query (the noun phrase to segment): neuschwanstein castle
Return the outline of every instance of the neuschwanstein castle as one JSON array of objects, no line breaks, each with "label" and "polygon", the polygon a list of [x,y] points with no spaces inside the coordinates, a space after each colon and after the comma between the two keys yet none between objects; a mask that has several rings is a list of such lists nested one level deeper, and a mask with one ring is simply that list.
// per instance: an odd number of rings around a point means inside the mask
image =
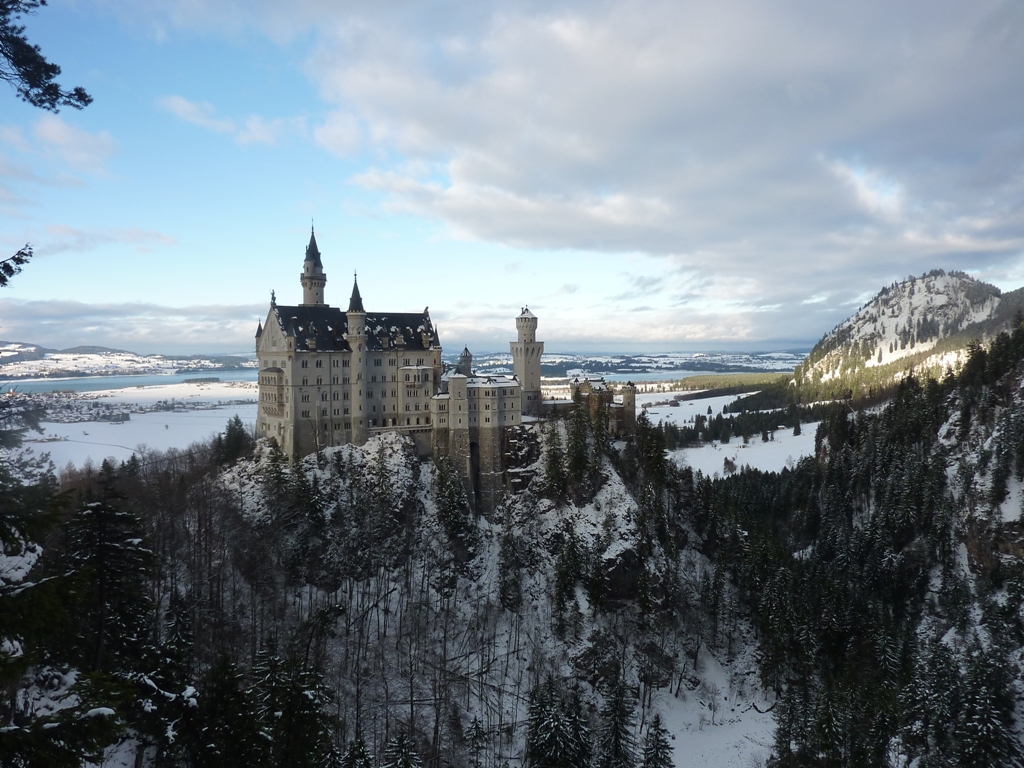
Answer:
[{"label": "neuschwanstein castle", "polygon": [[324,302],[326,278],[315,237],[311,231],[300,278],[304,300],[297,306],[278,305],[272,293],[270,311],[255,335],[260,378],[257,437],[273,437],[286,454],[302,456],[328,446],[350,443],[361,445],[373,434],[392,430],[411,437],[421,456],[448,456],[466,482],[471,501],[482,510],[494,509],[504,489],[504,436],[507,428],[520,426],[523,415],[541,415],[540,363],[544,344],[536,340],[538,318],[526,308],[515,320],[519,340],[510,343],[514,376],[474,375],[470,350],[465,349],[456,368],[446,371],[441,359],[442,347],[427,309],[413,313],[367,312],[355,281],[347,312]]}]

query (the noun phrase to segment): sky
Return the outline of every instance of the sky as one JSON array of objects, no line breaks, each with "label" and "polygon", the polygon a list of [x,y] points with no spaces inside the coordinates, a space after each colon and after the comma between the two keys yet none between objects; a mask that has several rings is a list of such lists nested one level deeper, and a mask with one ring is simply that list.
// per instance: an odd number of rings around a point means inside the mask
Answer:
[{"label": "sky", "polygon": [[490,2],[288,0],[52,0],[26,23],[28,37],[62,68],[61,84],[86,87],[95,103],[53,115],[24,104],[0,81],[0,256],[31,242],[35,259],[0,294],[0,338],[58,348],[88,344],[164,353],[251,352],[257,321],[266,317],[271,289],[282,304],[301,302],[299,272],[312,221],[327,274],[326,302],[346,307],[355,271],[368,311],[416,311],[428,305],[445,347],[505,352],[523,305],[540,317],[538,336],[552,352],[765,350],[808,347],[888,283],[937,268],[960,269],[1009,291],[1024,283],[1024,6],[1015,2],[886,2],[618,0]]}]

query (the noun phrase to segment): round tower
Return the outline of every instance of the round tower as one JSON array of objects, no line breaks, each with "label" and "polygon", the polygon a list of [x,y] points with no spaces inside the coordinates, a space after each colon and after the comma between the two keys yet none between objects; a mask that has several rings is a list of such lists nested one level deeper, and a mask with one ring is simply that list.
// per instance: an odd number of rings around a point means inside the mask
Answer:
[{"label": "round tower", "polygon": [[324,291],[327,278],[324,272],[320,254],[315,239],[315,235],[311,227],[311,236],[306,251],[300,280],[303,290],[303,305],[324,305]]},{"label": "round tower", "polygon": [[522,414],[527,415],[541,415],[541,371],[540,366],[544,343],[536,341],[538,318],[525,306],[515,321],[519,340],[510,343],[510,349],[513,359],[513,369],[522,389]]},{"label": "round tower", "polygon": [[623,408],[625,419],[625,428],[627,433],[631,434],[635,433],[636,425],[636,387],[631,381],[627,381],[622,390],[623,404]]},{"label": "round tower", "polygon": [[472,362],[473,358],[471,353],[466,346],[460,356],[457,368],[457,372],[467,377],[472,376]]},{"label": "round tower", "polygon": [[364,394],[366,358],[366,314],[355,278],[347,315],[347,331],[345,336],[350,348],[350,377],[349,377],[352,436],[351,443],[361,445],[367,441],[368,433],[366,407]]}]

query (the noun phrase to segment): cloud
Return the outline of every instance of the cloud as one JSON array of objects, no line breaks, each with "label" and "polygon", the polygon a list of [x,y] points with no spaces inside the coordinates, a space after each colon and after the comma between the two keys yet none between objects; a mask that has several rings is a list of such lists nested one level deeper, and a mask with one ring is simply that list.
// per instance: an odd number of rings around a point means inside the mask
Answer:
[{"label": "cloud", "polygon": [[[850,301],[897,278],[942,266],[1019,280],[1024,242],[1024,7],[1007,3],[864,2],[813,6],[794,0],[767,5],[749,0],[696,3],[674,0],[522,1],[497,5],[373,2],[194,0],[185,4],[156,0],[156,15],[172,26],[232,36],[265,35],[282,44],[299,39],[310,52],[305,71],[319,89],[327,114],[312,131],[317,144],[337,156],[367,158],[350,182],[381,195],[387,208],[442,223],[451,237],[548,252],[640,254],[661,260],[666,287],[661,295],[659,331],[708,339],[808,338],[807,311],[831,313],[822,323],[843,319]],[[637,338],[652,333],[652,322],[622,319]],[[630,285],[617,299],[631,302],[643,288]],[[200,111],[198,117],[218,122],[216,113]],[[808,296],[829,298],[803,305]]]},{"label": "cloud", "polygon": [[272,145],[286,134],[305,134],[305,120],[300,117],[288,119],[281,118],[267,119],[254,115],[248,117],[239,125],[235,121],[217,116],[214,106],[206,102],[193,102],[180,95],[172,95],[157,99],[157,105],[182,120],[207,130],[232,136],[239,145],[257,144]]},{"label": "cloud", "polygon": [[91,250],[105,244],[118,243],[133,245],[139,253],[149,252],[155,246],[177,245],[178,240],[172,236],[153,231],[142,230],[137,228],[77,228],[64,225],[47,225],[45,229],[48,238],[41,243],[37,249],[39,255],[50,255],[69,251],[80,252]]},{"label": "cloud", "polygon": [[90,133],[67,123],[55,115],[46,115],[35,122],[32,129],[34,138],[76,170],[96,174],[104,173],[104,162],[114,154],[115,143],[109,132]]},{"label": "cloud", "polygon": [[253,339],[258,319],[265,317],[266,305],[171,307],[148,303],[92,304],[70,301],[30,301],[0,300],[0,337],[55,348],[66,348],[79,345],[97,345],[126,349],[143,354],[158,353],[183,354],[214,352],[244,352],[253,349]]}]

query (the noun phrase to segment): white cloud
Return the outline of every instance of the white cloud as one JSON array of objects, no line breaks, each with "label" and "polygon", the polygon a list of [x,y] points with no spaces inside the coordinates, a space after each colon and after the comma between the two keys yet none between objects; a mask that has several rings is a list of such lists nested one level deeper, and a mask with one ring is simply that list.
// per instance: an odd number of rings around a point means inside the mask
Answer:
[{"label": "white cloud", "polygon": [[214,106],[206,102],[195,102],[179,95],[172,95],[157,99],[157,105],[182,120],[189,123],[214,132],[230,135],[239,145],[257,144],[272,145],[286,134],[305,134],[305,120],[300,117],[288,119],[281,118],[267,119],[253,114],[239,124],[232,120],[217,116]]},{"label": "white cloud", "polygon": [[143,354],[152,353],[239,352],[251,350],[257,321],[266,314],[266,305],[171,307],[147,303],[93,304],[71,301],[23,301],[0,299],[0,337],[55,348],[66,348],[78,345],[98,345],[126,349]]},{"label": "white cloud", "polygon": [[[655,320],[623,321],[636,335],[672,333],[739,338],[807,336],[806,312],[831,312],[824,325],[841,318],[846,302],[906,274],[946,266],[1008,276],[1021,274],[1024,217],[1024,8],[996,0],[937,4],[923,0],[807,5],[803,0],[692,2],[675,0],[517,1],[495,5],[311,0],[282,4],[264,0],[192,0],[185,4],[154,0],[167,24],[240,38],[255,31],[280,41],[313,39],[306,70],[321,91],[327,114],[312,131],[314,140],[333,155],[370,157],[351,181],[382,194],[391,209],[442,222],[453,236],[530,249],[648,254],[663,260],[666,303],[674,290],[691,316],[677,316],[664,306]],[[200,105],[188,115],[237,138],[244,129]]]},{"label": "white cloud", "polygon": [[45,115],[33,124],[33,135],[35,139],[57,155],[76,170],[100,175],[104,170],[104,163],[115,151],[115,142],[107,130],[93,134],[69,124],[55,115]]},{"label": "white cloud", "polygon": [[118,243],[133,245],[138,252],[148,252],[155,246],[177,245],[177,238],[158,232],[142,230],[137,228],[79,228],[62,225],[48,225],[45,229],[47,235],[36,249],[39,255],[50,255],[65,252],[81,252],[91,250],[105,244]]}]

